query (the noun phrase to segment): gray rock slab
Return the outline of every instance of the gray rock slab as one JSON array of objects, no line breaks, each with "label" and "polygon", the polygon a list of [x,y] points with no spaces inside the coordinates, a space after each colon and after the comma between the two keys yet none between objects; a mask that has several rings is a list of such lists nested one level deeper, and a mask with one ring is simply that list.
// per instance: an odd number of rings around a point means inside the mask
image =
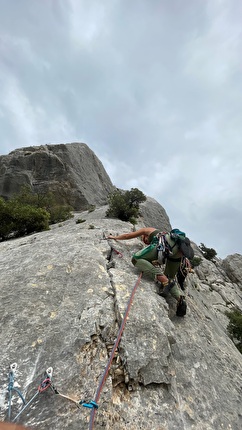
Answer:
[{"label": "gray rock slab", "polygon": [[35,192],[41,193],[50,191],[53,192],[59,203],[63,203],[71,205],[76,210],[85,209],[92,205],[101,205],[106,203],[108,194],[115,189],[110,179],[101,162],[87,145],[83,143],[71,143],[69,144],[44,145],[21,148],[17,149],[6,155],[0,156],[0,195],[6,198],[10,198],[15,194],[19,193],[23,185],[28,186]]},{"label": "gray rock slab", "polygon": [[[8,405],[8,381],[9,365],[15,361],[18,365],[15,382],[28,401],[34,395],[45,371],[49,366],[53,366],[53,382],[60,392],[78,401],[94,399],[103,376],[130,297],[139,275],[131,262],[132,253],[141,247],[141,240],[125,241],[107,241],[102,238],[109,233],[120,233],[132,231],[133,225],[116,220],[103,218],[103,209],[97,208],[94,212],[76,213],[73,219],[55,226],[48,231],[0,243],[0,268],[1,272],[0,307],[1,328],[0,337],[2,351],[0,359],[0,419],[6,420]],[[156,284],[142,277],[135,293],[121,339],[102,388],[94,425],[96,430],[107,429],[195,430],[226,429],[240,430],[242,426],[242,364],[241,355],[228,335],[226,329],[227,321],[224,312],[235,297],[237,306],[242,310],[242,303],[239,286],[235,283],[211,284],[211,279],[221,279],[222,266],[218,268],[204,262],[187,281],[186,295],[188,306],[187,316],[183,318],[175,317],[175,300],[169,297],[165,299],[157,295]],[[19,422],[34,429],[89,429],[90,410],[86,408],[77,408],[74,403],[53,393],[50,388],[39,395],[19,418]],[[12,402],[12,414],[14,418],[22,406],[15,393]],[[86,221],[77,224],[79,217]],[[229,288],[227,297],[225,285]],[[199,283],[203,284],[206,288],[199,287]]]}]

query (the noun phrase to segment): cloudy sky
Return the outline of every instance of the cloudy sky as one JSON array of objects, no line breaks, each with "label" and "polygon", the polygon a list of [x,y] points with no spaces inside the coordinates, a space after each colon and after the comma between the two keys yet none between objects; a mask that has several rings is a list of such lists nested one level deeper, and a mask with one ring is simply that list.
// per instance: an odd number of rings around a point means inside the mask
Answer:
[{"label": "cloudy sky", "polygon": [[124,189],[136,187],[155,199],[165,208],[173,227],[182,228],[193,241],[215,249],[221,258],[237,252],[242,254],[242,27],[242,0],[0,0],[0,154],[4,155],[19,147],[46,144],[77,142],[85,142],[102,162],[114,185]]}]

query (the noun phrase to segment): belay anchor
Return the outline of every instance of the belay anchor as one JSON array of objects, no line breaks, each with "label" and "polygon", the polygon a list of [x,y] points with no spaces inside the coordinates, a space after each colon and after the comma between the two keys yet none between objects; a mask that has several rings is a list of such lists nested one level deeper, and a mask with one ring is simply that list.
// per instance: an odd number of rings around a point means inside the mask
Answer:
[{"label": "belay anchor", "polygon": [[8,399],[8,419],[11,420],[12,399],[12,393],[13,391],[16,392],[22,401],[23,405],[24,404],[26,403],[24,397],[18,388],[17,389],[15,385],[14,387],[15,378],[17,367],[17,363],[12,363],[10,366],[9,378],[8,391],[9,394]]}]

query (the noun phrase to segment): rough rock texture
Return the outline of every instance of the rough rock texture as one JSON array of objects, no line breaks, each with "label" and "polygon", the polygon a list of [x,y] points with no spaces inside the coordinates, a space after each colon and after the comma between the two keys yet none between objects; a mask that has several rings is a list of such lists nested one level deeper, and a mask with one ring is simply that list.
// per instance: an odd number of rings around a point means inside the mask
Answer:
[{"label": "rough rock texture", "polygon": [[[54,370],[53,381],[58,391],[77,400],[83,399],[88,400],[94,399],[103,374],[131,293],[137,281],[139,275],[130,262],[130,256],[142,245],[139,239],[120,242],[103,240],[103,234],[128,232],[133,228],[131,224],[112,219],[104,219],[104,207],[91,212],[76,213],[74,218],[60,225],[53,226],[51,230],[22,238],[0,243],[1,299],[0,317],[1,321],[0,393],[1,419],[6,419],[8,400],[7,392],[9,365],[15,361],[18,365],[15,382],[28,401],[36,392],[45,369],[52,366]],[[171,298],[165,299],[157,295],[156,284],[142,277],[136,291],[121,341],[100,396],[99,405],[94,422],[94,429],[137,430],[214,430],[227,429],[240,430],[242,426],[242,364],[241,355],[227,334],[226,328],[228,321],[224,311],[235,306],[242,310],[242,292],[238,284],[230,280],[221,260],[213,263],[203,259],[202,264],[188,277],[186,290],[188,309],[186,317],[180,318],[175,316],[175,301]],[[83,407],[79,409],[70,401],[55,394],[49,388],[36,397],[29,407],[20,416],[18,422],[39,430],[58,429],[84,430],[89,428],[90,410]],[[20,409],[21,405],[15,393],[12,404],[12,419]],[[242,260],[242,256],[238,256],[237,268]],[[78,219],[86,222],[75,223]]]},{"label": "rough rock texture", "polygon": [[35,192],[52,191],[58,199],[60,203],[66,203],[72,206],[76,210],[81,210],[86,209],[91,205],[101,205],[107,203],[107,195],[114,189],[113,185],[102,164],[90,148],[85,143],[73,143],[69,144],[45,145],[18,149],[7,155],[0,156],[0,195],[6,198],[10,198],[13,194],[18,193],[23,185],[29,185]]},{"label": "rough rock texture", "polygon": [[235,254],[233,255],[227,256],[223,261],[223,265],[230,280],[239,284],[242,289],[242,258],[240,254]]},{"label": "rough rock texture", "polygon": [[141,220],[143,223],[143,225],[147,227],[152,226],[157,228],[161,230],[162,231],[170,231],[172,227],[171,226],[168,216],[164,208],[154,199],[150,197],[147,197],[147,200],[143,203],[140,204],[140,210]]},{"label": "rough rock texture", "polygon": [[[6,198],[10,198],[15,194],[19,193],[23,185],[28,185],[36,192],[44,192],[49,191],[53,192],[61,204],[69,204],[76,210],[84,210],[89,208],[93,205],[102,206],[107,202],[107,197],[109,193],[116,189],[111,182],[101,162],[85,143],[73,143],[72,144],[44,145],[18,149],[5,156],[0,156],[0,196]],[[164,208],[154,198],[148,197],[146,201],[140,205],[141,224],[147,226],[154,226],[162,230],[171,230],[169,218]]]}]

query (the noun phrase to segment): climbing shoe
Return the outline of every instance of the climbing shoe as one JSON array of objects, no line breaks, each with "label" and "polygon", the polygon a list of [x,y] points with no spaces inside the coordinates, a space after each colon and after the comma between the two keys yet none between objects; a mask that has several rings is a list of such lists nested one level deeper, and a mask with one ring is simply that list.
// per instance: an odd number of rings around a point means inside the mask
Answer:
[{"label": "climbing shoe", "polygon": [[177,306],[176,315],[182,317],[186,315],[187,304],[186,303],[184,296],[180,296]]},{"label": "climbing shoe", "polygon": [[164,297],[168,297],[167,296],[172,288],[174,287],[175,283],[175,281],[171,281],[165,285],[159,282],[158,285],[158,294]]}]

